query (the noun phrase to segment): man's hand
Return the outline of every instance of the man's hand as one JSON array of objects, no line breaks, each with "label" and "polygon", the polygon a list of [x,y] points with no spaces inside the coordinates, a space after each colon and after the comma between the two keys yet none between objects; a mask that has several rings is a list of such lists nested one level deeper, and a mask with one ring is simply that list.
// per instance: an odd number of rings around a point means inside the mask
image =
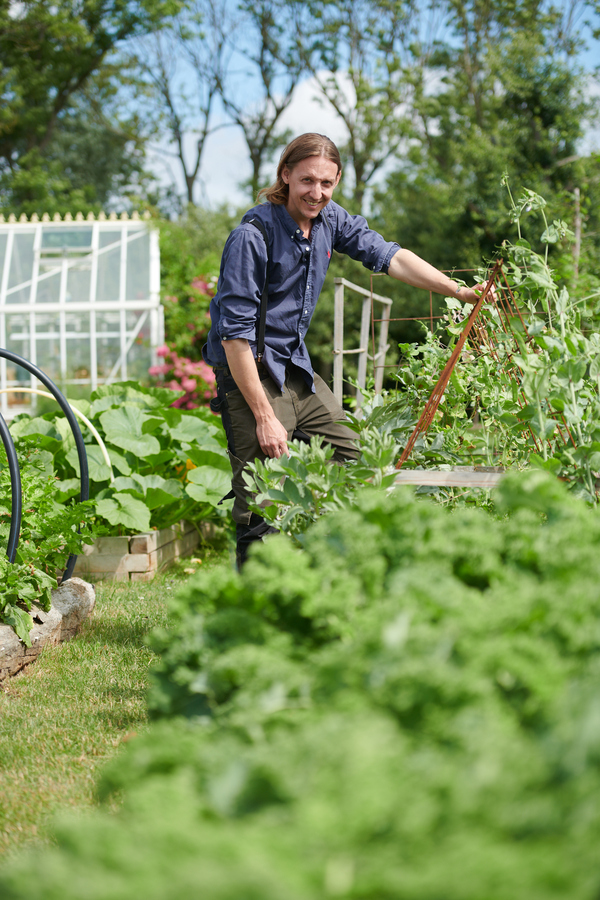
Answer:
[{"label": "man's hand", "polygon": [[[390,276],[412,286],[425,289],[442,295],[455,297],[461,302],[468,303],[474,305],[485,288],[485,284],[479,284],[472,288],[460,286],[447,275],[436,269],[411,251],[401,248],[392,258],[388,270]],[[493,287],[485,302],[492,302],[495,298],[495,291]]]},{"label": "man's hand", "polygon": [[289,456],[287,440],[287,431],[275,416],[265,421],[257,422],[257,426],[256,431],[258,440],[262,450],[269,458],[279,458],[285,454]]},{"label": "man's hand", "polygon": [[[487,282],[476,284],[472,289],[465,286],[460,286],[454,295],[460,302],[467,303],[474,305],[477,301],[485,289]],[[486,298],[486,303],[496,302],[496,292],[495,287],[493,284]]]},{"label": "man's hand", "polygon": [[288,454],[287,431],[275,415],[263,388],[257,370],[257,366],[247,340],[243,339],[233,339],[222,342],[232,376],[255,417],[257,438],[264,453],[271,458],[278,458],[284,454]]}]

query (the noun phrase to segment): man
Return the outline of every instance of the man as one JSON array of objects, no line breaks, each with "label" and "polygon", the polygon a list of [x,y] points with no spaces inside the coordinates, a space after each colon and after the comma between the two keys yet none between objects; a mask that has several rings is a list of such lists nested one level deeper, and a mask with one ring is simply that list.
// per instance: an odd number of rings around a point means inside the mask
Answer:
[{"label": "man", "polygon": [[[275,184],[259,193],[267,201],[248,211],[225,244],[217,292],[210,306],[211,327],[204,353],[205,362],[213,366],[217,377],[218,399],[215,405],[222,413],[232,468],[233,518],[237,525],[238,565],[243,563],[249,543],[270,531],[262,518],[248,510],[249,493],[242,476],[245,464],[253,459],[278,458],[288,451],[288,442],[297,430],[309,436],[320,434],[333,446],[335,462],[357,457],[352,431],[340,421],[346,416],[326,384],[313,371],[304,341],[334,249],[347,254],[375,272],[383,271],[402,282],[475,304],[477,291],[463,287],[408,250],[370,230],[364,217],[350,215],[331,198],[341,176],[341,160],[336,146],[324,135],[309,133],[292,140],[281,155]],[[260,299],[266,286],[268,299],[264,346],[258,347]]]}]

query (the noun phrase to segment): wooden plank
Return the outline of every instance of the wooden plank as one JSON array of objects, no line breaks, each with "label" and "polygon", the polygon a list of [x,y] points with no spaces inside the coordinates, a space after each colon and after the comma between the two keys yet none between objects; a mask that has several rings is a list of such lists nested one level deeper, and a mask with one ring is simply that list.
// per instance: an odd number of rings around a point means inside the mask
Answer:
[{"label": "wooden plank", "polygon": [[180,558],[190,554],[199,543],[199,537],[197,532],[191,532],[174,542],[175,544],[175,558]]},{"label": "wooden plank", "polygon": [[86,573],[85,580],[91,583],[96,583],[101,581],[106,582],[126,582],[130,580],[130,573],[122,570],[118,572],[113,571]]},{"label": "wooden plank", "polygon": [[151,582],[154,578],[156,574],[156,569],[148,572],[130,572],[130,580],[133,582]]},{"label": "wooden plank", "polygon": [[125,536],[121,537],[101,537],[97,538],[92,545],[84,545],[83,554],[87,556],[94,555],[106,555],[112,557],[126,555],[129,551],[129,538]]},{"label": "wooden plank", "polygon": [[[200,542],[200,536],[195,526],[187,521],[182,521],[166,528],[129,537],[97,538],[93,545],[86,546],[83,553],[78,557],[74,573],[94,582],[101,580],[118,581],[130,580],[143,581],[151,580],[160,569],[167,567],[177,559],[191,554]],[[214,536],[215,529],[212,524],[201,523],[202,534],[207,538]]]},{"label": "wooden plank", "polygon": [[124,557],[123,563],[125,568],[128,572],[145,572],[154,570],[156,567],[156,551],[153,553],[131,553]]},{"label": "wooden plank", "polygon": [[116,572],[127,572],[124,562],[128,554],[116,556],[105,554],[91,554],[78,556],[74,571],[74,574],[81,575],[82,573],[89,574],[111,571]]},{"label": "wooden plank", "polygon": [[133,554],[144,553],[148,553],[156,550],[157,547],[158,531],[150,532],[133,536],[129,540],[129,552]]},{"label": "wooden plank", "polygon": [[144,553],[153,552],[163,545],[172,541],[177,536],[179,525],[174,525],[158,530],[132,536],[129,540],[129,552],[134,553]]},{"label": "wooden plank", "polygon": [[493,489],[499,484],[504,474],[504,471],[471,467],[461,467],[449,471],[427,470],[416,469],[399,471],[396,476],[394,486],[405,484],[421,486],[454,487],[474,487],[486,489]]}]

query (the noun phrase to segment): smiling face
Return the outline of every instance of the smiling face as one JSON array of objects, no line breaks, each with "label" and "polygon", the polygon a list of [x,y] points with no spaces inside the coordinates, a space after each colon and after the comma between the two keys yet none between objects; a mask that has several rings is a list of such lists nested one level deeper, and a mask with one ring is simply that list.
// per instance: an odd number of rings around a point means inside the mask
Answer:
[{"label": "smiling face", "polygon": [[312,222],[331,199],[333,191],[340,179],[336,163],[331,160],[321,156],[311,156],[302,160],[291,169],[285,167],[280,175],[289,188],[289,196],[286,205],[286,209],[297,224],[306,232],[310,233]]}]

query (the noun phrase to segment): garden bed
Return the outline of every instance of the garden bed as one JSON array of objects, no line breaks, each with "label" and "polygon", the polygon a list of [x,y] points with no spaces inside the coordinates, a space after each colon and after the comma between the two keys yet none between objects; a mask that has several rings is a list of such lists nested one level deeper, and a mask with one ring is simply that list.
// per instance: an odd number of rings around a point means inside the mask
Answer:
[{"label": "garden bed", "polygon": [[214,526],[203,522],[197,527],[188,521],[182,521],[172,526],[135,535],[115,537],[100,537],[92,544],[84,547],[83,553],[78,557],[74,573],[92,582],[103,581],[129,581],[146,582],[152,580],[159,570],[167,568],[181,558],[191,555],[202,539],[213,536]]}]

